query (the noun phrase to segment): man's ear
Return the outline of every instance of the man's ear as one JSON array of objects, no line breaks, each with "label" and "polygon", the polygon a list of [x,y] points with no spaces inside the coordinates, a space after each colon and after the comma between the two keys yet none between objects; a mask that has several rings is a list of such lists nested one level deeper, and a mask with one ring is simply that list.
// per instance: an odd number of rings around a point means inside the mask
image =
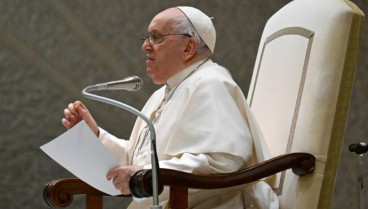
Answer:
[{"label": "man's ear", "polygon": [[187,39],[186,43],[182,56],[183,60],[186,61],[190,60],[196,53],[198,44],[196,39],[193,37],[191,37]]}]

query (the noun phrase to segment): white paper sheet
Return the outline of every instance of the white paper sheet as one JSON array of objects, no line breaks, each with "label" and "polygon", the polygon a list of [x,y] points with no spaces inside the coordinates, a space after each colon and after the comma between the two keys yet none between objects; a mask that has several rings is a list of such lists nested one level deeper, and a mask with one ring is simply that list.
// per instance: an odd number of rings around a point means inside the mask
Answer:
[{"label": "white paper sheet", "polygon": [[58,137],[46,144],[40,147],[45,153],[62,166],[73,174],[93,187],[101,191],[111,195],[118,195],[122,193],[115,188],[111,181],[106,180],[106,175],[110,169],[120,166],[114,158],[99,140],[85,122],[86,121],[82,121]]}]

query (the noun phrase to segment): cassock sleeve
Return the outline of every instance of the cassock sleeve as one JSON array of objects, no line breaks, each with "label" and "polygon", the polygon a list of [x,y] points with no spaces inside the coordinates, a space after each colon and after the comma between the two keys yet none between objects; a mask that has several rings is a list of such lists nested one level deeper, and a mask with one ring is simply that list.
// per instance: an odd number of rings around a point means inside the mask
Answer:
[{"label": "cassock sleeve", "polygon": [[[184,172],[198,174],[225,173],[234,172],[238,170],[243,167],[245,163],[243,159],[239,157],[233,155],[222,153],[200,154],[195,154],[185,153],[179,157],[174,157],[169,160],[163,160],[159,162],[160,168],[164,168],[183,171]],[[146,169],[151,169],[151,164],[143,166]]]},{"label": "cassock sleeve", "polygon": [[128,154],[128,143],[130,143],[126,140],[120,139],[101,128],[99,128],[100,133],[99,138],[99,139],[110,152],[118,162],[120,166],[127,165],[128,165],[129,161]]}]

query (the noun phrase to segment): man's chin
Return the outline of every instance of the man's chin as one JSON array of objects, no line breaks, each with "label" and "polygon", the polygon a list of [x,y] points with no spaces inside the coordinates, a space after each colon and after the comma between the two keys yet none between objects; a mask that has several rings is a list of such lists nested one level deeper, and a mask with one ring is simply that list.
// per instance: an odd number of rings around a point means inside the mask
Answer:
[{"label": "man's chin", "polygon": [[163,80],[160,76],[156,76],[158,75],[154,73],[155,71],[151,68],[147,67],[146,69],[146,73],[148,77],[150,77],[153,83],[158,85],[163,84],[167,81],[163,81]]},{"label": "man's chin", "polygon": [[150,77],[153,83],[157,84],[155,80],[155,78],[154,74],[153,74],[151,69],[147,67],[146,69],[146,73],[148,77]]},{"label": "man's chin", "polygon": [[147,76],[151,78],[152,80],[153,76],[152,69],[151,69],[147,67],[146,70],[146,72]]},{"label": "man's chin", "polygon": [[159,79],[158,79],[155,77],[149,76],[154,84],[159,85],[165,83],[163,82]]},{"label": "man's chin", "polygon": [[161,80],[163,79],[157,79],[159,78],[149,76],[154,84],[159,85],[160,85],[165,83],[166,82]]}]

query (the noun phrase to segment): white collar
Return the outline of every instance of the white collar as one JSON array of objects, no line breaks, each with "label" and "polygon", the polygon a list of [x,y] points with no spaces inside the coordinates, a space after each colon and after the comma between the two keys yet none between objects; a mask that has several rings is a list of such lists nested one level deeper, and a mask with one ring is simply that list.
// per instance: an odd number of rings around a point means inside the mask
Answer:
[{"label": "white collar", "polygon": [[205,58],[198,61],[185,68],[167,80],[166,84],[166,88],[169,92],[174,89],[184,80],[188,77],[201,66],[206,62],[210,59],[209,58]]}]

